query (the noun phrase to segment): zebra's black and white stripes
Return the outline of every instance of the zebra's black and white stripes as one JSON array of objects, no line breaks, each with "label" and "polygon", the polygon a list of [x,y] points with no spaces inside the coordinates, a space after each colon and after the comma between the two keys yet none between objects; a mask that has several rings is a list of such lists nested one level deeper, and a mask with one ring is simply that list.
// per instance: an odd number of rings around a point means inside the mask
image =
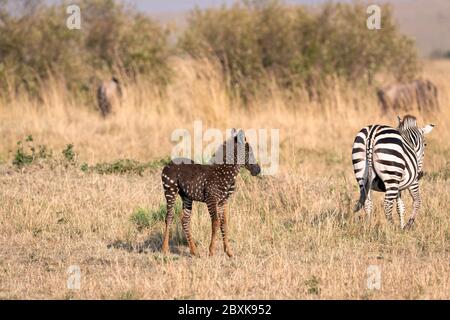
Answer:
[{"label": "zebra's black and white stripes", "polygon": [[[370,191],[373,190],[385,193],[384,208],[387,219],[392,222],[392,211],[395,200],[400,218],[401,227],[411,227],[420,209],[421,201],[418,182],[422,174],[422,170],[425,146],[424,135],[429,134],[435,125],[428,125],[422,128],[417,128],[417,121],[415,117],[408,115],[402,121],[399,117],[398,128],[381,125],[370,125],[360,130],[354,141],[352,153],[352,158],[355,175],[360,188],[360,198],[355,210],[359,210],[363,207],[367,214],[371,215],[373,207]],[[404,220],[405,205],[401,199],[401,191],[408,189],[413,199],[413,212],[406,226]]]}]

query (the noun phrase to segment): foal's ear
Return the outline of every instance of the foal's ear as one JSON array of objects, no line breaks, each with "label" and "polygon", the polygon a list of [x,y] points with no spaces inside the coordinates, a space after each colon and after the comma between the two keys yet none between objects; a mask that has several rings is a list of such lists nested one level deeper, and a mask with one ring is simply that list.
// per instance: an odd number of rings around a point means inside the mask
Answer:
[{"label": "foal's ear", "polygon": [[240,130],[238,134],[237,135],[237,142],[240,144],[245,144],[245,134],[243,130]]},{"label": "foal's ear", "polygon": [[434,126],[434,124],[431,124],[427,125],[421,129],[424,135],[428,134],[433,130]]}]

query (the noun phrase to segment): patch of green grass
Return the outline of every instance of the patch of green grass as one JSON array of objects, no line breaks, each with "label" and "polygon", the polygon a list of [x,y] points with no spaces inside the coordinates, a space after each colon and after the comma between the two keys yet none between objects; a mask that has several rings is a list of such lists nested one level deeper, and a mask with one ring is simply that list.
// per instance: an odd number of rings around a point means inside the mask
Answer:
[{"label": "patch of green grass", "polygon": [[99,163],[93,166],[89,166],[85,163],[81,166],[81,170],[85,172],[89,171],[94,172],[101,174],[137,174],[142,176],[146,170],[152,170],[161,168],[165,165],[170,162],[170,158],[165,158],[145,163],[130,159],[121,159],[110,162]]},{"label": "patch of green grass", "polygon": [[320,295],[320,289],[319,285],[320,283],[319,279],[315,276],[313,276],[313,277],[305,281],[305,286],[306,284],[308,294]]},{"label": "patch of green grass", "polygon": [[81,170],[84,172],[88,172],[89,170],[89,165],[87,163],[83,163],[80,167],[80,171]]},{"label": "patch of green grass", "polygon": [[[140,208],[135,209],[131,216],[131,221],[136,227],[140,231],[144,229],[152,226],[159,222],[164,222],[166,217],[167,212],[167,208],[165,202],[164,204],[160,204],[159,208],[153,210],[151,209],[139,207]],[[181,201],[177,201],[175,205],[175,210],[174,217],[176,220],[182,210],[182,205]]]},{"label": "patch of green grass", "polygon": [[132,173],[142,175],[145,170],[145,166],[137,161],[129,159],[121,159],[108,163],[101,163],[97,164],[90,168],[91,170],[100,174],[119,174]]},{"label": "patch of green grass", "polygon": [[65,159],[70,163],[75,163],[76,155],[73,144],[68,144],[66,148],[66,149],[63,150],[62,153]]},{"label": "patch of green grass", "polygon": [[44,145],[39,145],[36,147],[33,142],[33,138],[30,134],[25,140],[26,144],[26,147],[22,141],[17,141],[17,148],[12,164],[20,168],[32,164],[38,160],[45,160],[49,159],[53,157],[53,153],[51,149]]},{"label": "patch of green grass", "polygon": [[240,176],[245,183],[251,182],[251,179],[252,177],[250,173],[247,169],[241,169],[239,173]]},{"label": "patch of green grass", "polygon": [[[68,164],[73,165],[77,165],[77,153],[75,152],[73,144],[68,144],[65,149],[61,152],[62,158],[53,158],[53,151],[45,145],[41,145],[35,146],[33,138],[30,134],[24,141],[17,141],[17,149],[12,162],[15,167],[22,168],[38,161],[46,160],[48,162],[51,160],[58,160],[56,161],[50,161],[53,164],[61,164],[67,166]],[[98,163],[90,167],[87,163],[82,163],[80,166],[80,170],[87,173],[89,172],[93,172],[101,174],[137,174],[141,176],[148,170],[160,169],[172,160],[168,157],[147,162],[140,162],[136,160],[128,159],[121,159],[108,162]]]},{"label": "patch of green grass", "polygon": [[119,295],[119,299],[122,300],[136,300],[140,298],[140,295],[136,292],[131,290],[127,290],[129,291],[124,292]]},{"label": "patch of green grass", "polygon": [[157,169],[161,168],[170,163],[171,160],[170,157],[165,157],[167,158],[164,158],[148,162],[146,165],[147,168],[152,169]]}]

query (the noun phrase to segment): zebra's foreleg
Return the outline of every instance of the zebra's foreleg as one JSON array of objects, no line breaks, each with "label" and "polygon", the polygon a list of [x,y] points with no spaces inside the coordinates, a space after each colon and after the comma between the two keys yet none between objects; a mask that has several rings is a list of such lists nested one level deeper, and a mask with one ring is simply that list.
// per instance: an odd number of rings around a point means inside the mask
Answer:
[{"label": "zebra's foreleg", "polygon": [[413,225],[415,221],[415,219],[420,209],[421,205],[421,199],[420,195],[418,182],[417,181],[409,187],[409,191],[413,199],[413,210],[412,214],[407,223],[404,227],[404,229],[410,229]]},{"label": "zebra's foreleg", "polygon": [[404,228],[404,220],[405,206],[403,201],[401,198],[401,192],[399,192],[396,202],[397,212],[399,214],[400,222],[400,227],[403,228]]}]

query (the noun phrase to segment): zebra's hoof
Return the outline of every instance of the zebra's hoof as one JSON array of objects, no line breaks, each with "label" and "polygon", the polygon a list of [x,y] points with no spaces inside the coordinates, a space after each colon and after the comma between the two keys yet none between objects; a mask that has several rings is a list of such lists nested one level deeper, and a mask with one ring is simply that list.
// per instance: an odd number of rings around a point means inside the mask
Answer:
[{"label": "zebra's hoof", "polygon": [[402,228],[405,230],[411,230],[415,222],[414,219],[410,219],[407,224]]}]

